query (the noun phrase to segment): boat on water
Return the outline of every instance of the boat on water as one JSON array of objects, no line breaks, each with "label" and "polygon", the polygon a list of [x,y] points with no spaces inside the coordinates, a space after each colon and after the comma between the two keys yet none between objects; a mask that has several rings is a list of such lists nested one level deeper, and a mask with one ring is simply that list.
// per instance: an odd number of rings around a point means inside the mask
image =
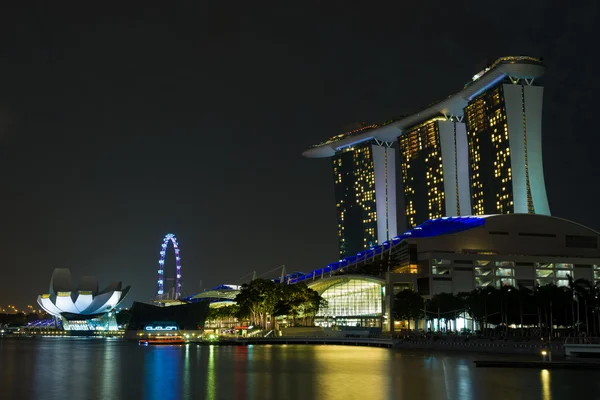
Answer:
[{"label": "boat on water", "polygon": [[139,345],[179,345],[187,343],[184,338],[180,336],[157,336],[155,337],[150,337],[139,340]]}]

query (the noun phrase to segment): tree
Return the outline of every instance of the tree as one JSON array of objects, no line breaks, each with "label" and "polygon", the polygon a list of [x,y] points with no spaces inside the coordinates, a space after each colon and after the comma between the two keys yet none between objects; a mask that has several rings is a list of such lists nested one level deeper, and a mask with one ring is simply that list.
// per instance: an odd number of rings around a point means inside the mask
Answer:
[{"label": "tree", "polygon": [[[570,274],[567,274],[568,282],[568,286],[570,293],[571,307],[574,333],[580,334],[580,309],[581,311],[580,300],[584,300],[585,307],[586,329],[589,335],[587,312],[587,301],[593,285],[587,280],[582,278],[574,280]],[[576,306],[576,312],[575,309],[575,304]]]},{"label": "tree", "polygon": [[527,287],[522,285],[518,285],[517,294],[518,292],[519,308],[519,324],[522,330],[525,323],[525,315],[527,311],[527,306],[532,303],[532,297],[533,291]]},{"label": "tree", "polygon": [[218,307],[209,307],[207,315],[206,320],[215,322],[219,328],[223,327],[223,322],[230,324],[235,323],[235,318],[242,319],[242,317],[238,318],[239,311],[239,307],[234,304]]},{"label": "tree", "polygon": [[326,305],[324,299],[315,291],[307,287],[305,283],[299,283],[292,285],[280,284],[276,284],[270,280],[260,279],[256,279],[249,283],[242,285],[240,292],[235,299],[239,309],[237,313],[238,317],[243,318],[248,317],[254,325],[259,325],[266,328],[266,321],[267,315],[273,316],[282,315],[286,315],[291,316],[294,322],[297,317],[308,317],[313,316]]},{"label": "tree", "polygon": [[592,305],[592,309],[593,331],[595,336],[598,335],[598,331],[600,327],[600,285],[597,284],[591,288],[590,294],[590,298]]},{"label": "tree", "polygon": [[533,295],[534,301],[537,307],[538,317],[538,324],[541,335],[548,335],[552,336],[554,331],[554,326],[564,325],[565,326],[574,326],[574,312],[572,312],[571,320],[569,322],[568,312],[571,302],[571,290],[567,287],[559,287],[553,284],[550,284],[536,287]]},{"label": "tree", "polygon": [[467,293],[464,297],[464,305],[466,310],[473,320],[477,321],[480,327],[485,330],[487,326],[489,315],[495,308],[495,304],[492,300],[496,297],[495,295],[497,290],[493,286],[488,286],[483,288],[479,288]]},{"label": "tree", "polygon": [[219,320],[236,318],[240,308],[236,305],[232,304],[232,305],[217,307],[210,307],[207,316],[207,320],[215,321]]},{"label": "tree", "polygon": [[394,299],[394,318],[397,320],[408,320],[410,325],[411,320],[415,320],[415,329],[417,326],[417,321],[424,316],[423,307],[424,309],[424,299],[417,293],[409,289],[405,289],[397,294]]},{"label": "tree", "polygon": [[241,317],[248,317],[253,324],[266,328],[266,321],[267,315],[272,315],[279,299],[277,284],[270,280],[262,279],[256,279],[248,283],[242,285],[240,292],[235,299],[240,308],[238,315]]},{"label": "tree", "polygon": [[434,295],[427,305],[428,312],[430,312],[437,315],[438,323],[438,328],[441,319],[445,319],[445,327],[447,331],[449,328],[448,321],[453,320],[456,328],[456,319],[457,315],[465,310],[466,306],[463,294],[457,295],[451,293],[439,293]]},{"label": "tree", "polygon": [[302,313],[308,318],[314,320],[314,318],[318,312],[327,308],[328,304],[327,300],[322,297],[317,291],[310,289],[310,291],[307,302],[303,306]]},{"label": "tree", "polygon": [[279,299],[275,308],[274,315],[286,315],[292,317],[292,324],[295,325],[297,316],[306,319],[315,316],[317,312],[327,306],[327,302],[315,290],[311,289],[304,283],[298,283],[293,285],[279,285]]}]

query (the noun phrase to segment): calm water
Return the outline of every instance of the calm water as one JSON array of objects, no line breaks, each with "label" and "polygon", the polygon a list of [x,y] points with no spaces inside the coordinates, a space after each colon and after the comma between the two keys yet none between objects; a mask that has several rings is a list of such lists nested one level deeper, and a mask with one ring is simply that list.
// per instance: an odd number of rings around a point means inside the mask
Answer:
[{"label": "calm water", "polygon": [[364,400],[387,399],[576,399],[600,398],[600,374],[596,371],[542,371],[530,369],[476,369],[471,361],[491,356],[471,354],[411,352],[374,348],[334,346],[269,346],[225,347],[192,345],[177,347],[140,347],[134,343],[117,340],[41,338],[33,340],[0,339],[0,399],[161,399],[303,399],[359,399]]}]

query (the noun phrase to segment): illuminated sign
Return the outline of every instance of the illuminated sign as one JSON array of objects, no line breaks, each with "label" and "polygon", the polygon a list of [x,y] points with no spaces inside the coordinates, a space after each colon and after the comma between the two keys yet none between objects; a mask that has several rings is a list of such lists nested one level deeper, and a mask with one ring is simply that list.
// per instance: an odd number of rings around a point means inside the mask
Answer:
[{"label": "illuminated sign", "polygon": [[147,331],[175,331],[179,329],[175,326],[149,326],[145,327],[146,332]]}]

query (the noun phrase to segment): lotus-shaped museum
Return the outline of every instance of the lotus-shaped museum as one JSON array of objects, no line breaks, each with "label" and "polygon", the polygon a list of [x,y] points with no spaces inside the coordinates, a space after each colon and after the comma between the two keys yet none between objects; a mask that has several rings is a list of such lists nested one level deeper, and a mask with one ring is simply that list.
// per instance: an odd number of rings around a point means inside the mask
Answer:
[{"label": "lotus-shaped museum", "polygon": [[114,310],[126,296],[131,286],[123,288],[121,282],[113,282],[100,292],[97,277],[86,276],[81,279],[76,290],[69,269],[55,269],[52,276],[49,293],[38,296],[38,304],[47,312],[61,320],[64,330],[81,330],[85,331],[102,330],[116,330],[117,327]]}]

